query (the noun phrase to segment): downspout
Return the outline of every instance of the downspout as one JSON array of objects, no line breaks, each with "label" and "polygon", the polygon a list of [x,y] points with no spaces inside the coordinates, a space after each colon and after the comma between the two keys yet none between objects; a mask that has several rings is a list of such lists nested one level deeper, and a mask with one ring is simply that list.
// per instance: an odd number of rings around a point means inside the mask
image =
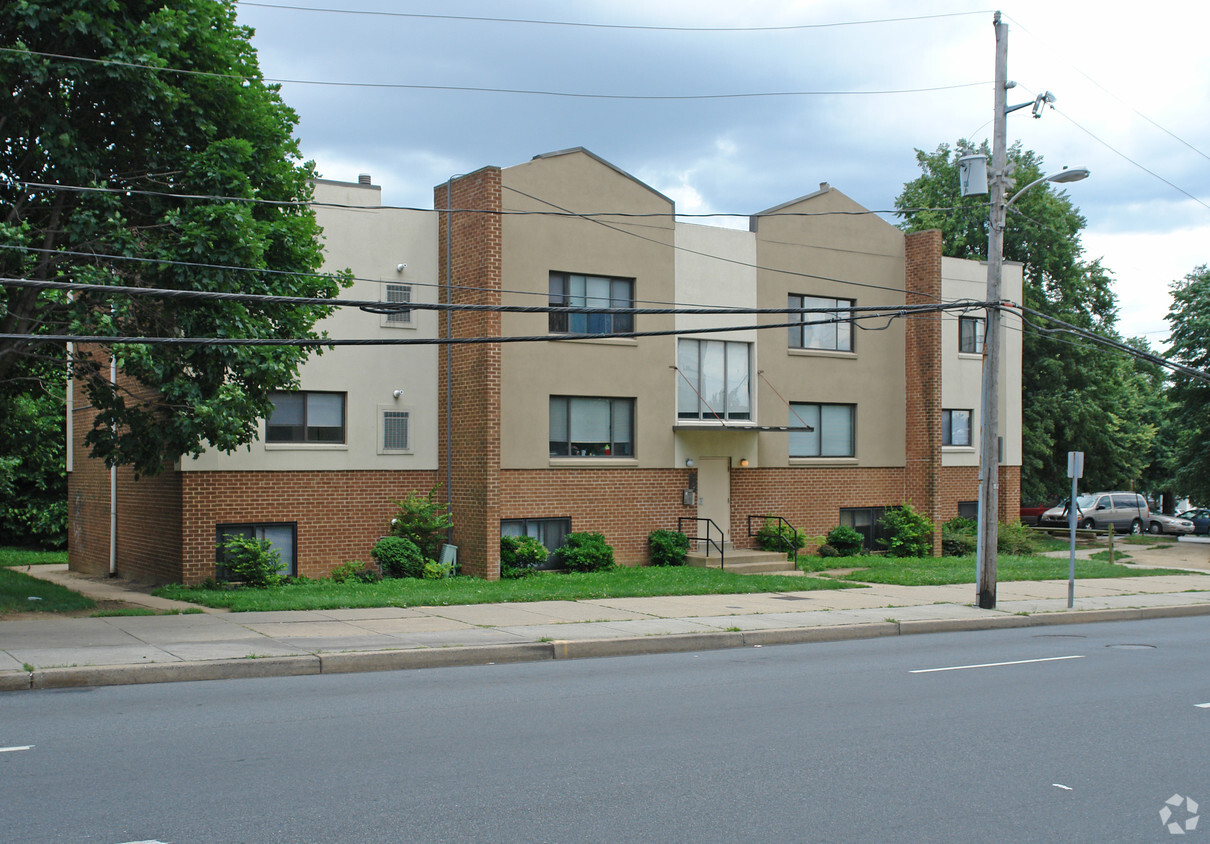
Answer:
[{"label": "downspout", "polygon": [[[109,577],[116,577],[117,514],[117,472],[116,464],[110,467],[110,520],[109,543]],[[117,374],[116,353],[111,346],[110,353],[110,368],[111,382],[116,393],[117,385]],[[112,434],[116,441],[117,433],[116,420],[111,426]]]},{"label": "downspout", "polygon": [[[453,343],[446,342],[446,438],[447,444],[446,485],[448,506],[447,511],[451,524],[447,531],[447,543],[453,544],[453,520],[454,510],[452,476],[453,448],[452,441],[452,382],[453,374],[452,357]],[[446,305],[452,305],[452,229],[454,221],[452,214],[452,182],[453,176],[447,182],[447,201],[446,205],[447,219],[446,244],[447,253],[446,276]],[[452,309],[446,309],[446,322],[447,340],[452,340]]]}]

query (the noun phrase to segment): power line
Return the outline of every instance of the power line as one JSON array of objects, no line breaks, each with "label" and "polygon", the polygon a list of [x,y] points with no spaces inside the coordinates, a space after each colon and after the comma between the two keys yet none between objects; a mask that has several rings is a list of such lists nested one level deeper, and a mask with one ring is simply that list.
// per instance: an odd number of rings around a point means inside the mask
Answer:
[{"label": "power line", "polygon": [[985,10],[915,16],[809,24],[774,25],[746,27],[720,27],[591,23],[542,19],[531,19],[413,13],[310,7],[238,0],[239,5],[271,9],[364,16],[518,24],[616,30],[691,32],[709,32],[713,33],[791,31],[905,22],[988,14],[992,10]]},{"label": "power line", "polygon": [[193,76],[224,79],[246,83],[252,82],[369,89],[441,91],[544,96],[565,98],[637,101],[695,101],[785,97],[873,96],[927,93],[983,86],[988,82],[975,82],[914,88],[855,91],[833,90],[809,91],[775,91],[680,95],[646,95],[595,93],[488,87],[375,82],[344,82],[328,80],[295,79],[280,77],[264,77],[252,78],[242,75],[157,66],[113,59],[105,59],[4,47],[0,47],[0,52],[4,52],[59,60],[74,61]]}]

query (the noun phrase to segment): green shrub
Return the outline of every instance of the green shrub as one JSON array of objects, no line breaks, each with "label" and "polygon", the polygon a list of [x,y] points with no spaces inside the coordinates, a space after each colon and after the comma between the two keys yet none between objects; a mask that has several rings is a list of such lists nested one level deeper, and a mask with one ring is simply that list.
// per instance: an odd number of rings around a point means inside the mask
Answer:
[{"label": "green shrub", "polygon": [[371,556],[380,565],[384,576],[398,578],[402,577],[423,578],[426,560],[417,545],[411,540],[398,536],[388,536],[380,539],[371,551]]},{"label": "green shrub", "polygon": [[841,525],[831,530],[826,537],[826,544],[832,547],[839,556],[853,556],[861,553],[863,546],[863,536],[851,526]]},{"label": "green shrub", "polygon": [[1018,555],[1026,555],[1036,552],[1038,548],[1036,536],[1031,529],[1018,520],[1012,524],[1001,523],[998,528],[998,553]]},{"label": "green shrub", "polygon": [[428,580],[434,580],[441,579],[453,576],[454,563],[441,563],[430,560],[425,562],[423,569],[423,579]]},{"label": "green shrub", "polygon": [[373,565],[357,560],[351,560],[336,566],[329,574],[329,579],[337,583],[344,583],[348,581],[367,583],[382,581],[382,575]]},{"label": "green shrub", "polygon": [[240,581],[249,587],[262,588],[279,584],[282,580],[282,561],[279,553],[269,542],[239,535],[229,535],[218,545],[223,553],[223,565],[230,580]]},{"label": "green shrub", "polygon": [[966,556],[975,552],[977,543],[976,532],[976,521],[959,516],[951,519],[942,525],[942,556]]},{"label": "green shrub", "polygon": [[785,523],[771,519],[766,519],[756,534],[757,543],[761,550],[786,552],[797,551],[806,545],[805,531],[795,529]]},{"label": "green shrub", "polygon": [[586,572],[609,570],[615,566],[613,550],[608,544],[602,534],[593,532],[575,532],[566,534],[565,544],[560,551],[561,560],[565,568],[571,571]]},{"label": "green shrub", "polygon": [[548,550],[536,538],[507,536],[501,538],[500,551],[500,577],[505,578],[520,578],[532,574],[541,566],[545,564],[548,558]]},{"label": "green shrub", "polygon": [[891,556],[900,557],[928,557],[932,555],[933,525],[926,517],[918,513],[907,503],[900,507],[888,510],[880,522],[890,535],[888,551]]},{"label": "green shrub", "polygon": [[816,553],[821,557],[830,558],[841,556],[840,551],[835,547],[828,543],[819,546]]},{"label": "green shrub", "polygon": [[411,494],[401,501],[392,502],[400,509],[391,522],[391,534],[408,540],[415,544],[424,558],[434,560],[440,558],[440,551],[452,522],[447,504],[437,501],[436,496],[439,487],[435,486],[425,495]]},{"label": "green shrub", "polygon": [[679,566],[685,564],[690,542],[687,536],[681,532],[662,529],[656,529],[649,534],[650,558],[651,565],[662,566]]}]

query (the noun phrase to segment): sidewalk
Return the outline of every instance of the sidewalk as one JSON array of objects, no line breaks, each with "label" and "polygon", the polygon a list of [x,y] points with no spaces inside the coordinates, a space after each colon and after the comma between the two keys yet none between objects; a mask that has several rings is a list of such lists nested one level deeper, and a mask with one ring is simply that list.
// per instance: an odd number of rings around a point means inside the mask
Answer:
[{"label": "sidewalk", "polygon": [[[197,614],[84,618],[48,616],[0,622],[0,691],[158,682],[334,673],[657,653],[878,637],[919,633],[1210,614],[1210,576],[1193,574],[1077,581],[1075,607],[1067,610],[1067,581],[1000,582],[995,611],[975,608],[973,584],[911,587],[878,585],[857,589],[735,595],[649,597],[456,606],[237,613],[214,609]],[[163,611],[194,606],[125,589],[120,581],[95,581],[66,572],[66,566],[34,566],[29,574],[66,585],[97,600],[120,600]]]}]

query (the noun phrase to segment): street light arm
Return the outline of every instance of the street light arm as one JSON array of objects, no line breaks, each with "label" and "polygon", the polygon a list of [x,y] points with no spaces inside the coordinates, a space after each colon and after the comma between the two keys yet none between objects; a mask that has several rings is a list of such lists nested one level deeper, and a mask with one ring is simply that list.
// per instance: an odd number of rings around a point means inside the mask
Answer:
[{"label": "street light arm", "polygon": [[1014,194],[1004,205],[1006,209],[1010,206],[1024,193],[1034,187],[1044,182],[1064,183],[1078,181],[1088,177],[1091,172],[1086,168],[1068,168],[1055,173],[1047,175],[1033,181]]}]

